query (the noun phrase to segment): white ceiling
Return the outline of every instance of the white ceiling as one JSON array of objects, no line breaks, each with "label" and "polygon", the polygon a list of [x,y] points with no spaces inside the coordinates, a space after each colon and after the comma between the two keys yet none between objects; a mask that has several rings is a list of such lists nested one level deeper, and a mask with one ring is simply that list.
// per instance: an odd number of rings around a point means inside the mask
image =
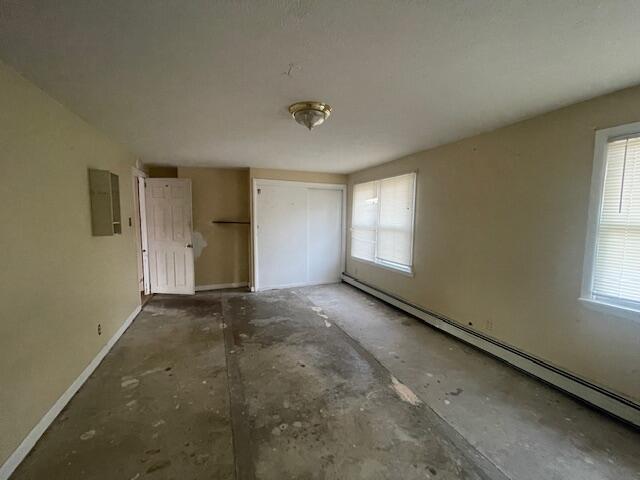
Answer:
[{"label": "white ceiling", "polygon": [[[0,0],[0,57],[60,101],[149,162],[183,165],[246,166],[348,172],[461,138],[565,105],[640,82],[640,2],[632,0],[359,0],[254,0],[187,0],[64,0]],[[286,110],[291,102],[310,99],[329,102],[335,110],[327,123],[310,133],[292,121]]]}]

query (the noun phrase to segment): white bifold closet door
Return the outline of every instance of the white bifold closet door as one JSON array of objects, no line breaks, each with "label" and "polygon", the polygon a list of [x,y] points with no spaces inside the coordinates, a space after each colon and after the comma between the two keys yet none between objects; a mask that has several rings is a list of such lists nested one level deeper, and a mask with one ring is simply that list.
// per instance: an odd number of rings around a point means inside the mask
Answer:
[{"label": "white bifold closet door", "polygon": [[255,190],[256,236],[256,288],[260,290],[267,289],[339,282],[342,269],[343,232],[343,189],[310,185],[291,182],[269,183],[257,181]]}]

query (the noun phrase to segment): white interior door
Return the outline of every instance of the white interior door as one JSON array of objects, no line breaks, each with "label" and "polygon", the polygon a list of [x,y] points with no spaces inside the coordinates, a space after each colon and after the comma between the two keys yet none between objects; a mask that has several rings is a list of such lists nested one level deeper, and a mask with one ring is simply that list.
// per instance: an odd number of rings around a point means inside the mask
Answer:
[{"label": "white interior door", "polygon": [[148,255],[151,293],[158,293],[193,294],[195,286],[194,271],[194,259],[192,241],[192,206],[191,183],[189,179],[164,178],[146,179],[145,197],[146,199]]},{"label": "white interior door", "polygon": [[341,187],[325,187],[293,182],[262,181],[256,181],[254,192],[255,222],[255,246],[256,288],[260,290],[326,283],[339,282],[343,259],[343,191]]}]

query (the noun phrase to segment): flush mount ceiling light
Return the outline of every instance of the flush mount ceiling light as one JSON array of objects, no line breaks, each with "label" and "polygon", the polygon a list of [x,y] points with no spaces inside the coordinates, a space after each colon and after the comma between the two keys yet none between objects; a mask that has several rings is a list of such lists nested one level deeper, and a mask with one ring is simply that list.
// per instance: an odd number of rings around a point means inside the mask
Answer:
[{"label": "flush mount ceiling light", "polygon": [[297,102],[289,107],[289,111],[297,123],[304,126],[310,130],[315,127],[322,124],[331,115],[331,107],[327,104],[314,101]]}]

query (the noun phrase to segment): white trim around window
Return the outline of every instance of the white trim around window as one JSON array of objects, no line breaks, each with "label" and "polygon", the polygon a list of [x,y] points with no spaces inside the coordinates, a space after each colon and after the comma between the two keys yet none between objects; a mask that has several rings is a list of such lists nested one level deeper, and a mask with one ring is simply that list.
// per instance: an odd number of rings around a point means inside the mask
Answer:
[{"label": "white trim around window", "polygon": [[413,276],[413,253],[417,180],[417,171],[355,184],[352,188],[352,209],[350,231],[350,257],[354,260],[366,263],[409,276]]},{"label": "white trim around window", "polygon": [[[624,178],[628,168],[626,146],[621,155],[623,167],[614,170],[614,163],[608,169],[608,160],[621,162],[614,157],[615,143],[627,139],[631,140],[640,136],[640,122],[638,122],[596,131],[595,139],[591,186],[581,294],[579,300],[587,307],[640,322],[640,301],[636,298],[626,298],[625,293],[613,294],[604,294],[598,291],[603,289],[598,287],[598,281],[607,273],[602,270],[609,268],[607,258],[613,258],[614,262],[630,248],[636,249],[635,245],[631,247],[618,247],[615,235],[606,235],[612,216],[614,221],[617,213],[626,217],[620,219],[619,227],[630,229],[630,219],[640,215],[640,199],[628,200],[630,188],[636,189],[640,187],[626,184],[626,193]],[[620,198],[618,206],[611,215],[611,208],[607,206],[607,198],[611,197],[611,192],[607,192],[605,186],[613,183],[613,174],[621,176],[622,180],[618,191],[613,193]],[[640,265],[628,261],[623,267],[633,267],[633,277],[640,276]],[[634,171],[633,178],[640,174]],[[634,162],[638,162],[637,153]],[[599,282],[604,284],[606,279]]]}]

